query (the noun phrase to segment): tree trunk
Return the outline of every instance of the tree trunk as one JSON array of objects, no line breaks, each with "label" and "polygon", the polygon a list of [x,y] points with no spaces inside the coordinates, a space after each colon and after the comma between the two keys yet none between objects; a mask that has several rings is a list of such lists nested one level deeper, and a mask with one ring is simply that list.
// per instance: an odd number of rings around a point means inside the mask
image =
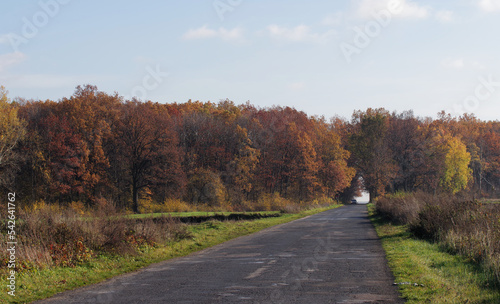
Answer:
[{"label": "tree trunk", "polygon": [[136,184],[136,182],[134,182],[132,186],[133,196],[133,202],[132,209],[135,214],[139,213],[138,206],[138,198],[139,190]]}]

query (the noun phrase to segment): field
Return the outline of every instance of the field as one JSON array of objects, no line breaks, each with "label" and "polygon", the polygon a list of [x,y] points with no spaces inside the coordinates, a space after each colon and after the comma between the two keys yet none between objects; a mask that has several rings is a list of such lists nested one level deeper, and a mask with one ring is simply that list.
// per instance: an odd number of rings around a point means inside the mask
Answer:
[{"label": "field", "polygon": [[[95,228],[100,230],[107,224],[109,230],[103,230],[101,236],[111,231],[108,242],[114,241],[113,246],[101,242],[100,247],[96,246],[97,240],[90,239],[88,235],[76,241],[55,239],[49,240],[45,236],[30,244],[33,251],[38,248],[40,254],[47,254],[39,247],[34,246],[47,242],[49,259],[36,259],[27,252],[22,253],[24,260],[20,261],[24,268],[18,275],[16,297],[14,302],[4,291],[0,296],[0,303],[24,303],[48,297],[56,293],[82,286],[99,282],[117,275],[129,272],[159,261],[181,256],[218,244],[239,236],[250,234],[268,227],[290,221],[332,208],[338,207],[338,204],[327,207],[312,209],[293,214],[269,212],[267,214],[276,216],[248,221],[219,221],[211,220],[198,224],[184,224],[162,215],[139,216],[133,221],[124,217],[113,218],[103,217],[92,220],[76,221],[72,218],[39,214],[38,216],[48,216],[44,219],[50,221],[58,220],[60,229],[55,233],[81,233],[77,238],[85,236],[80,230]],[[134,234],[123,234],[126,240],[112,239],[121,235],[120,229],[127,230],[131,228],[136,229]],[[186,216],[207,216],[207,212],[200,213],[172,214],[177,217]],[[163,235],[153,233],[150,231],[159,227],[164,231]],[[6,276],[6,268],[2,267],[0,275]],[[65,230],[61,227],[72,228]],[[128,226],[132,222],[135,226]]]}]

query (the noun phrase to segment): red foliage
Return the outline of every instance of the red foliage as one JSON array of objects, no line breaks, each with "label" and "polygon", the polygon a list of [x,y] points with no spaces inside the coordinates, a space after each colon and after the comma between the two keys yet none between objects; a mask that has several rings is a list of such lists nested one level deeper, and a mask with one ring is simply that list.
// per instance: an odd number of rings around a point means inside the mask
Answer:
[{"label": "red foliage", "polygon": [[329,123],[323,118],[310,117],[305,113],[289,107],[258,108],[248,103],[238,106],[227,99],[218,103],[193,101],[167,104],[123,100],[120,96],[107,94],[89,85],[76,88],[74,95],[59,102],[45,101],[22,101],[19,105],[19,117],[27,122],[27,135],[16,151],[24,156],[16,177],[22,195],[28,202],[43,199],[53,202],[67,202],[77,200],[92,203],[103,197],[114,200],[120,207],[130,207],[137,212],[140,197],[162,202],[167,198],[179,198],[185,196],[187,190],[186,183],[200,168],[218,175],[231,201],[236,198],[256,199],[264,193],[277,193],[285,197],[301,200],[324,195],[337,198],[340,193],[350,197],[359,190],[360,182],[375,195],[386,192],[423,190],[433,191],[438,187],[444,159],[436,145],[436,138],[442,135],[451,136],[462,141],[470,154],[474,180],[469,188],[483,195],[500,195],[500,122],[482,122],[470,114],[456,119],[442,112],[437,120],[417,118],[410,112],[390,114],[386,109],[371,109],[354,112],[351,122],[338,118]]}]

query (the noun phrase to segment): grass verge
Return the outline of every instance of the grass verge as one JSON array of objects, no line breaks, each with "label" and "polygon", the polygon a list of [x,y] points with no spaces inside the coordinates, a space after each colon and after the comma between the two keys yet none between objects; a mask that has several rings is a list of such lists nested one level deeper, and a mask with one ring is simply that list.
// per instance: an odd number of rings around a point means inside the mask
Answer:
[{"label": "grass verge", "polygon": [[128,218],[143,218],[167,216],[178,217],[186,217],[207,216],[223,215],[238,214],[245,214],[249,215],[254,214],[270,215],[275,214],[279,214],[281,211],[272,211],[250,212],[200,212],[176,212],[160,213],[138,214],[133,214],[125,216]]},{"label": "grass verge", "polygon": [[369,211],[370,217],[382,242],[391,269],[395,277],[396,283],[400,283],[399,290],[408,303],[500,303],[500,291],[489,285],[488,279],[477,264],[470,262],[466,258],[444,252],[438,244],[414,238],[404,225],[393,225],[376,214],[374,205],[369,205]]},{"label": "grass verge", "polygon": [[134,256],[120,256],[102,255],[89,261],[85,264],[73,267],[55,267],[43,269],[34,269],[18,274],[17,281],[16,297],[9,296],[5,287],[0,295],[0,303],[25,303],[49,297],[60,292],[91,284],[97,283],[115,276],[136,270],[154,263],[169,259],[186,255],[224,242],[237,237],[250,234],[275,225],[281,224],[341,206],[339,205],[331,205],[333,206],[304,211],[297,214],[284,214],[279,217],[267,218],[250,221],[226,222],[211,221],[196,225],[189,225],[188,230],[192,234],[192,238],[166,244],[156,248],[152,248]]}]

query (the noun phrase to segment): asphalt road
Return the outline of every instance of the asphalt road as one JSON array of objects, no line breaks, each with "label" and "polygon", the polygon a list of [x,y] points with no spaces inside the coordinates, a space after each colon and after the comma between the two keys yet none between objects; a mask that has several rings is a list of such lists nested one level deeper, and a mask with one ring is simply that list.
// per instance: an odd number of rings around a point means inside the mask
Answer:
[{"label": "asphalt road", "polygon": [[305,303],[309,304],[332,303],[401,303],[396,287],[392,286],[394,281],[386,262],[384,252],[367,215],[367,207],[363,205],[351,205],[331,210],[288,223],[267,229],[249,236],[245,236],[188,256],[156,264],[133,273],[121,276],[99,284],[63,293],[38,303],[252,303]]}]

